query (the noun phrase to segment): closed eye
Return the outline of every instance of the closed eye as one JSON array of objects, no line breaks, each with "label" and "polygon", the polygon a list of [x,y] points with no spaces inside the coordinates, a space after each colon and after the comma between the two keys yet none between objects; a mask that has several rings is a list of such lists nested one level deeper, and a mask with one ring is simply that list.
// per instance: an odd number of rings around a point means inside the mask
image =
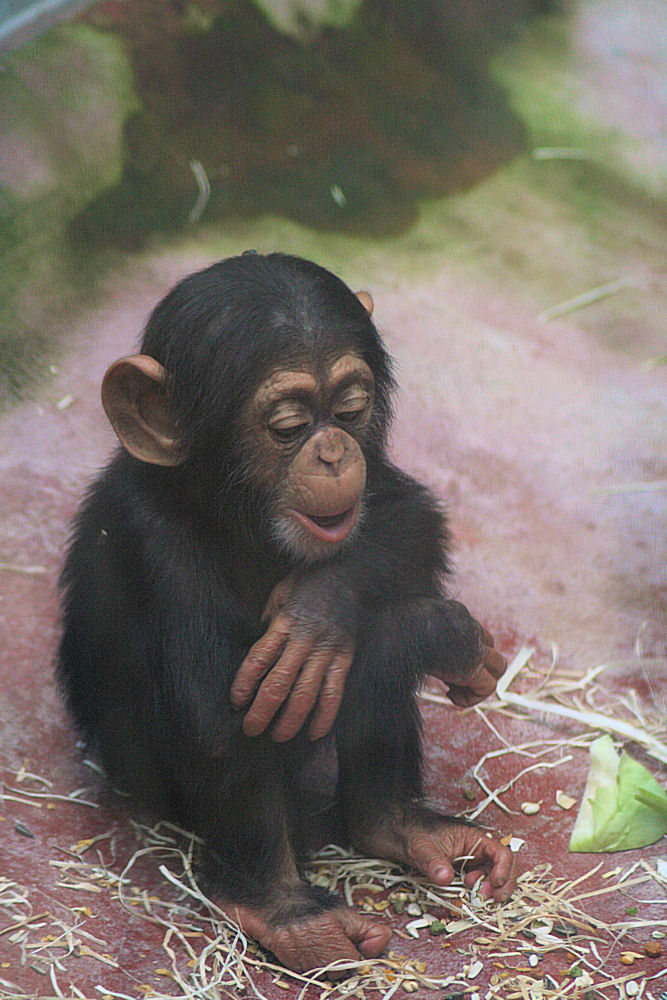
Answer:
[{"label": "closed eye", "polygon": [[371,398],[366,389],[360,386],[352,386],[345,391],[333,406],[333,415],[336,420],[344,424],[353,424],[361,421],[367,415],[370,408]]},{"label": "closed eye", "polygon": [[269,425],[269,431],[274,438],[281,443],[289,443],[298,439],[309,425],[306,421],[298,424],[278,425]]},{"label": "closed eye", "polygon": [[334,415],[337,420],[344,423],[352,423],[359,419],[365,412],[366,408],[364,407],[357,409],[352,409],[336,411]]}]

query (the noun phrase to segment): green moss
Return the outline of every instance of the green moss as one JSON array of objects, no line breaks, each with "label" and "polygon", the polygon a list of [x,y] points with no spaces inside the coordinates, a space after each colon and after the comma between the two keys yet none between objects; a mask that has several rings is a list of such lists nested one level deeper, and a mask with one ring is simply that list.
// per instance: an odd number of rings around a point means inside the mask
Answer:
[{"label": "green moss", "polygon": [[[498,54],[491,63],[491,74],[503,88],[514,110],[525,126],[531,147],[563,147],[577,150],[606,170],[617,174],[627,184],[643,191],[650,196],[665,194],[664,151],[659,135],[654,142],[654,156],[638,156],[637,138],[624,131],[624,122],[619,119],[610,124],[594,117],[592,97],[603,84],[605,71],[612,86],[620,86],[614,78],[613,64],[603,67],[580,46],[573,47],[572,36],[579,28],[577,18],[554,16],[535,23],[520,42]],[[632,23],[632,16],[641,17],[641,7],[630,12],[606,7],[605,3],[598,3],[599,13],[590,15],[607,20],[621,16]]]},{"label": "green moss", "polygon": [[0,143],[4,152],[0,168],[0,263],[3,290],[0,312],[0,406],[32,380],[37,371],[37,359],[46,347],[53,329],[89,282],[91,261],[69,247],[67,223],[105,188],[118,182],[123,170],[123,125],[128,114],[136,105],[130,67],[120,42],[85,25],[72,25],[52,30],[34,43],[3,56],[0,65]]}]

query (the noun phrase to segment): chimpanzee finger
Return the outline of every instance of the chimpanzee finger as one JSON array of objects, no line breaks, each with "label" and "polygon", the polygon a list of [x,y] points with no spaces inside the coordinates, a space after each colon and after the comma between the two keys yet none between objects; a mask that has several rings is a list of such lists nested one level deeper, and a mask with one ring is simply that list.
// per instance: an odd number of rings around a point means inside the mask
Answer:
[{"label": "chimpanzee finger", "polygon": [[287,644],[280,658],[264,679],[243,721],[243,731],[246,736],[258,736],[266,729],[288,696],[303,665],[312,651],[314,639],[291,639]]},{"label": "chimpanzee finger", "polygon": [[283,651],[289,637],[291,628],[291,622],[287,617],[281,615],[270,625],[266,632],[250,649],[238,670],[231,686],[230,695],[232,703],[236,708],[241,708],[249,701],[261,679],[274,665]]},{"label": "chimpanzee finger", "polygon": [[458,707],[463,708],[469,708],[485,700],[488,695],[476,694],[467,688],[451,685],[448,688],[447,695],[451,702]]},{"label": "chimpanzee finger", "polygon": [[485,669],[491,673],[498,680],[504,673],[507,668],[507,661],[504,656],[494,649],[488,649],[483,661]]},{"label": "chimpanzee finger", "polygon": [[475,672],[460,687],[468,690],[474,695],[484,698],[489,697],[496,690],[496,677],[486,669],[485,662],[475,670]]},{"label": "chimpanzee finger", "polygon": [[337,716],[344,693],[346,679],[354,657],[354,651],[350,649],[336,655],[326,674],[319,697],[318,705],[309,728],[309,736],[311,740],[321,739],[329,732]]},{"label": "chimpanzee finger", "polygon": [[300,730],[318,698],[324,677],[333,659],[332,649],[315,650],[307,660],[300,672],[284,705],[279,718],[271,732],[272,738],[278,742],[285,742],[293,738]]},{"label": "chimpanzee finger", "polygon": [[467,887],[472,887],[481,876],[485,876],[481,889],[482,898],[493,898],[498,901],[504,901],[510,897],[515,884],[514,868],[515,864],[515,857],[508,847],[501,844],[493,838],[485,836],[480,838],[479,842],[470,852],[473,856],[472,860],[466,862],[462,875],[464,883]]}]

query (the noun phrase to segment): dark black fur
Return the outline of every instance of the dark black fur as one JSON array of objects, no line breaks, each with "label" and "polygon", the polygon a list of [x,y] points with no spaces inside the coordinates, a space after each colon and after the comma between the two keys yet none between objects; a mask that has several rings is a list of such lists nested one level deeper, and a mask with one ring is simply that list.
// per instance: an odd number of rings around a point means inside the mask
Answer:
[{"label": "dark black fur", "polygon": [[[421,749],[416,689],[423,674],[444,664],[459,664],[462,673],[479,659],[479,631],[463,607],[442,597],[442,581],[447,569],[445,520],[428,490],[386,462],[383,450],[390,417],[392,381],[389,361],[372,322],[358,300],[335,276],[311,263],[286,256],[249,254],[219,263],[180,282],[157,307],[147,325],[140,351],[156,358],[169,371],[173,412],[190,457],[181,468],[147,466],[120,449],[82,504],[63,574],[64,630],[57,669],[75,722],[97,748],[111,781],[205,838],[216,885],[228,899],[274,903],[278,921],[325,905],[304,885],[288,898],[275,898],[274,878],[287,835],[301,853],[299,770],[313,748],[302,734],[286,745],[241,734],[242,714],[231,709],[230,683],[251,644],[261,635],[260,614],[274,585],[296,568],[300,573],[295,599],[353,635],[357,650],[335,731],[339,760],[339,805],[344,821],[369,824],[393,807],[407,808],[422,796]],[[361,441],[368,465],[366,517],[354,542],[331,561],[295,568],[270,540],[266,530],[266,499],[248,484],[253,458],[242,416],[252,390],[275,363],[310,359],[320,367],[349,347],[361,355],[375,373],[376,397],[374,420]]]}]

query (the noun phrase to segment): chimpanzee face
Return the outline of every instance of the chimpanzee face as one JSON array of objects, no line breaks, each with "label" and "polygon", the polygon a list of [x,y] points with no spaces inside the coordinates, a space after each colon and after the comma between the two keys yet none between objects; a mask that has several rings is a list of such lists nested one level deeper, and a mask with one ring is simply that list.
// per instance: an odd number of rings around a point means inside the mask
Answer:
[{"label": "chimpanzee face", "polygon": [[306,364],[292,369],[277,368],[259,386],[249,405],[246,421],[254,465],[250,473],[254,483],[269,499],[271,532],[274,540],[292,556],[307,561],[322,559],[337,552],[346,541],[353,537],[363,512],[363,496],[366,483],[366,464],[363,449],[373,410],[374,380],[368,364],[349,351],[316,370]]},{"label": "chimpanzee face", "polygon": [[367,475],[381,457],[390,413],[391,365],[370,318],[374,304],[368,292],[353,293],[337,278],[312,264],[292,258],[242,256],[187,278],[172,290],[154,312],[144,334],[143,353],[114,362],[105,377],[101,394],[107,414],[125,449],[142,462],[164,466],[183,466],[180,482],[186,477],[215,521],[221,497],[237,509],[237,522],[266,540],[267,532],[277,547],[299,561],[313,562],[331,557],[354,538],[362,517]]}]

